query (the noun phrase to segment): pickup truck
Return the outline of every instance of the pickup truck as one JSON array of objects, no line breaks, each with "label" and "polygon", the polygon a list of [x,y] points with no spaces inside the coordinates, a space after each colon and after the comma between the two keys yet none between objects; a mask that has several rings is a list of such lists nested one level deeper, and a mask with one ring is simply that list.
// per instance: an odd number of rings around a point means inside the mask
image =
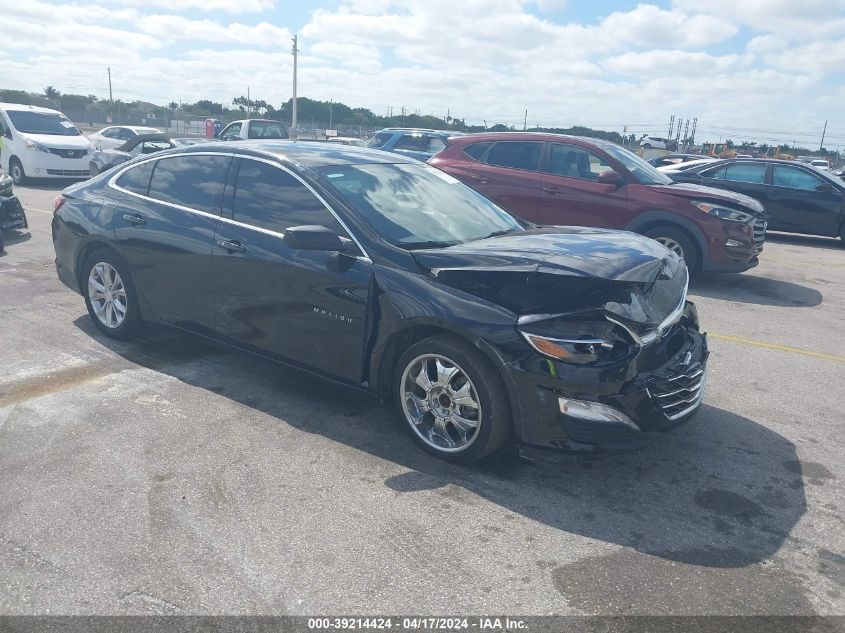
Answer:
[{"label": "pickup truck", "polygon": [[289,135],[287,130],[283,124],[278,121],[262,119],[246,119],[235,121],[226,126],[217,136],[218,140],[225,141],[252,139],[288,139]]}]

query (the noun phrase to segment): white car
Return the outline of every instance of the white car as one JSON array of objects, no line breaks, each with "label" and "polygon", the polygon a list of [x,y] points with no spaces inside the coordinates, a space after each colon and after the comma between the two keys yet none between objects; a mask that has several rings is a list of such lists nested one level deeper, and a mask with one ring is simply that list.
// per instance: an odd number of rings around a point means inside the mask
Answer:
[{"label": "white car", "polygon": [[660,137],[656,137],[645,135],[640,142],[640,147],[647,149],[664,149],[671,150],[676,147],[676,143],[670,139]]},{"label": "white car", "polygon": [[701,165],[717,161],[717,158],[704,158],[689,161],[670,164],[657,167],[657,170],[666,173],[677,173],[685,171]]},{"label": "white car", "polygon": [[810,165],[819,170],[824,171],[830,171],[830,165],[828,161],[824,159],[814,159],[810,161]]},{"label": "white car", "polygon": [[0,102],[0,133],[3,137],[3,146],[0,152],[0,167],[11,175],[16,185],[23,184],[28,177],[43,178],[85,178],[89,176],[88,162],[93,149],[92,145],[65,115],[55,110],[34,106]]},{"label": "white car", "polygon": [[366,142],[361,139],[356,138],[352,137],[346,137],[336,136],[334,137],[327,137],[325,141],[331,142],[354,146],[366,147]]},{"label": "white car", "polygon": [[97,150],[102,150],[115,149],[140,134],[157,134],[162,132],[160,129],[151,127],[133,126],[111,126],[102,129],[95,133],[88,136],[88,140],[92,143]]}]

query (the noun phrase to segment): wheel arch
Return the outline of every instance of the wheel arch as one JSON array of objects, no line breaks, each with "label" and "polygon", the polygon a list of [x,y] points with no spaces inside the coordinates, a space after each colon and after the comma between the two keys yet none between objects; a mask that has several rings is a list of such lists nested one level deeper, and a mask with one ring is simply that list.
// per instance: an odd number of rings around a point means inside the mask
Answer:
[{"label": "wheel arch", "polygon": [[638,216],[624,229],[642,234],[651,229],[661,226],[669,226],[682,231],[690,237],[698,252],[700,265],[706,265],[710,260],[706,239],[701,230],[691,221],[675,213],[665,211],[656,210],[643,213]]}]

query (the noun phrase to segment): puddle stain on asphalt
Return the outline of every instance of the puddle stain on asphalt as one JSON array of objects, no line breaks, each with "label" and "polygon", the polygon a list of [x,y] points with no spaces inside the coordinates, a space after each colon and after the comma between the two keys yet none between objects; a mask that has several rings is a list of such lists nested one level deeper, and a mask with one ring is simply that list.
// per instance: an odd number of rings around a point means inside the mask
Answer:
[{"label": "puddle stain on asphalt", "polygon": [[776,563],[751,565],[743,567],[705,567],[677,562],[679,558],[692,559],[705,557],[714,562],[720,558],[735,558],[736,552],[721,552],[716,548],[708,548],[709,552],[667,552],[663,558],[625,549],[606,555],[585,558],[573,563],[556,567],[552,572],[553,585],[570,606],[587,614],[628,615],[674,615],[677,611],[677,596],[685,596],[683,610],[688,615],[736,614],[809,615],[814,612],[799,577]]},{"label": "puddle stain on asphalt", "polygon": [[13,405],[44,396],[63,391],[91,382],[133,366],[131,363],[112,361],[108,363],[98,363],[79,365],[14,382],[0,385],[0,407]]}]

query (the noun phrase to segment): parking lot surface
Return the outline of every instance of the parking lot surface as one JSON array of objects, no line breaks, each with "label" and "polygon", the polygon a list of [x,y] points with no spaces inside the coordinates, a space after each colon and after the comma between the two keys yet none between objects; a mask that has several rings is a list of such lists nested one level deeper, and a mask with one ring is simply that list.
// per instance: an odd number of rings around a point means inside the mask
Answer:
[{"label": "parking lot surface", "polygon": [[470,467],[451,466],[421,452],[402,429],[398,413],[340,388],[258,359],[162,329],[152,329],[139,341],[121,344],[101,336],[88,318],[82,298],[61,285],[55,274],[50,229],[52,201],[61,186],[39,184],[17,188],[32,228],[7,238],[7,254],[0,259],[0,612],[6,614],[325,614],[421,613],[428,614],[845,614],[845,542],[843,490],[845,441],[841,396],[845,377],[845,249],[838,240],[789,236],[770,237],[757,268],[741,275],[705,275],[691,287],[712,352],[705,402],[696,418],[641,452],[530,463],[510,456]]}]

